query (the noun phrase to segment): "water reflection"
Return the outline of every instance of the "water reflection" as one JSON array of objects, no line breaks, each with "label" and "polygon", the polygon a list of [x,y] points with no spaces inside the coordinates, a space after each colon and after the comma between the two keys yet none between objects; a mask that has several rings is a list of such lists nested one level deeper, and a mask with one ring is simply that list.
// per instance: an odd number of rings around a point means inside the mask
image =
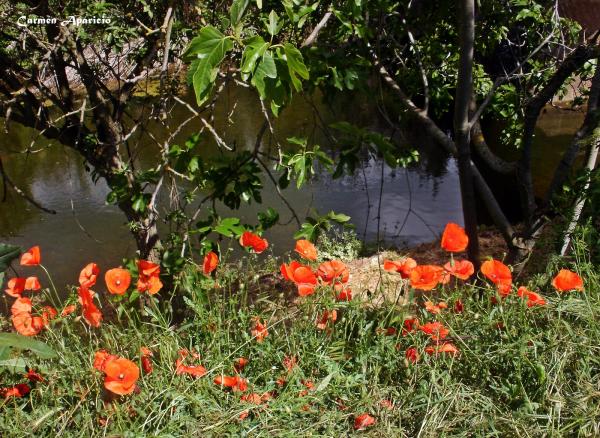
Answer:
[{"label": "water reflection", "polygon": [[[42,248],[44,262],[60,286],[75,283],[80,269],[89,261],[95,261],[103,268],[120,264],[121,258],[135,255],[135,245],[129,234],[123,214],[115,207],[104,203],[109,189],[103,181],[94,184],[77,153],[59,144],[49,143],[32,130],[13,124],[8,134],[0,134],[0,149],[6,170],[16,184],[24,188],[45,207],[56,210],[57,214],[51,215],[41,212],[13,193],[0,205],[0,241],[27,247],[38,243]],[[356,174],[335,180],[325,174],[320,175],[308,186],[300,190],[290,187],[283,193],[302,219],[313,208],[323,214],[332,210],[350,215],[358,234],[368,242],[384,239],[387,244],[410,245],[432,240],[448,221],[462,222],[456,162],[440,154],[437,149],[431,155],[424,146],[421,150],[421,163],[413,168],[393,170],[370,158],[365,158]],[[274,147],[276,139],[282,141],[289,136],[305,136],[324,146],[329,144],[311,105],[317,105],[325,124],[343,120],[378,130],[385,129],[374,109],[350,96],[341,96],[331,107],[299,96],[274,123],[276,138],[264,137],[263,148]],[[224,140],[238,149],[252,149],[264,119],[254,93],[246,88],[232,86],[225,89],[223,98],[216,107],[214,124]],[[263,204],[244,205],[239,212],[231,212],[221,204],[216,207],[221,216],[237,215],[245,222],[256,223],[256,213],[270,206],[280,211],[282,224],[266,233],[274,253],[283,253],[293,247],[292,235],[298,228],[269,180],[264,178]],[[191,114],[183,105],[175,105],[166,128],[158,122],[151,122],[147,130],[159,141],[163,141]],[[137,133],[136,165],[147,166],[156,161],[158,148],[146,131]],[[134,118],[147,114],[148,100],[140,98],[129,109]],[[184,126],[174,142],[182,142],[200,128],[199,121]],[[201,155],[208,157],[221,153],[211,138],[202,146]],[[35,153],[13,153],[28,149],[33,139]]]}]

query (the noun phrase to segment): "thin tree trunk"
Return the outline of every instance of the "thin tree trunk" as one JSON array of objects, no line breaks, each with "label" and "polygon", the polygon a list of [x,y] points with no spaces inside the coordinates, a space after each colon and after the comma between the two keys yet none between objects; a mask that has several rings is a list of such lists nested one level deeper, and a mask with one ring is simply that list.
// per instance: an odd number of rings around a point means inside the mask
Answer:
[{"label": "thin tree trunk", "polygon": [[596,129],[598,115],[597,113],[600,106],[600,66],[597,66],[592,80],[590,93],[588,101],[586,115],[583,124],[577,132],[570,146],[564,153],[556,169],[552,180],[545,197],[544,204],[549,205],[553,197],[567,179],[579,151],[584,143],[584,139],[589,136],[594,129]]},{"label": "thin tree trunk", "polygon": [[460,42],[460,56],[455,106],[454,128],[456,136],[456,146],[458,154],[458,165],[462,202],[462,206],[465,229],[469,237],[468,254],[470,260],[476,265],[476,270],[479,266],[479,251],[478,230],[476,208],[476,201],[471,164],[469,111],[472,94],[474,38],[475,21],[474,16],[474,0],[459,0],[460,4],[459,36]]},{"label": "thin tree trunk", "polygon": [[579,219],[586,201],[586,195],[589,189],[591,177],[590,174],[595,168],[600,146],[600,124],[596,124],[598,125],[591,135],[585,169],[587,173],[586,181],[582,192],[578,198],[574,208],[573,214],[566,231],[562,248],[559,255],[564,256],[569,248],[571,237],[579,221]]}]

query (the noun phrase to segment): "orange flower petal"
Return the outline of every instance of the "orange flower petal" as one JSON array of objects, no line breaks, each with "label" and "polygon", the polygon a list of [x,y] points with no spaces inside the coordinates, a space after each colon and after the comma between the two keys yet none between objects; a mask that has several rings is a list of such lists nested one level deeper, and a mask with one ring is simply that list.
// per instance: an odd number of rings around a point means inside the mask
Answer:
[{"label": "orange flower petal", "polygon": [[317,250],[315,246],[311,242],[307,240],[302,239],[297,241],[295,246],[295,250],[299,255],[305,259],[313,261],[317,260]]},{"label": "orange flower petal", "polygon": [[33,276],[25,278],[25,284],[24,286],[25,290],[36,291],[41,289],[41,286],[39,281],[37,277]]},{"label": "orange flower petal", "polygon": [[79,301],[82,306],[82,312],[84,320],[92,327],[99,327],[101,322],[103,318],[103,315],[95,304],[93,300],[93,292],[88,289],[84,287],[79,287],[78,290]]},{"label": "orange flower petal", "polygon": [[25,290],[26,280],[25,278],[20,278],[17,277],[9,279],[7,285],[7,289],[5,289],[5,293],[14,298],[19,298],[24,290]]},{"label": "orange flower petal", "polygon": [[38,266],[41,262],[41,254],[39,245],[34,247],[30,248],[27,252],[23,253],[20,260],[20,264],[23,266]]},{"label": "orange flower petal", "polygon": [[203,262],[203,272],[205,275],[209,275],[211,273],[217,268],[219,261],[219,259],[216,253],[212,251],[211,251],[205,255]]},{"label": "orange flower petal", "polygon": [[107,390],[119,395],[125,395],[130,394],[134,391],[136,383],[140,374],[138,366],[130,360],[123,358],[116,358],[118,359],[109,360],[104,367],[104,371],[106,374],[104,385]]},{"label": "orange flower petal", "polygon": [[441,243],[442,248],[449,252],[462,252],[467,248],[469,240],[467,235],[462,227],[454,223],[448,223],[446,226],[442,236]]},{"label": "orange flower petal", "polygon": [[582,278],[576,273],[565,269],[561,269],[555,277],[552,282],[553,287],[558,291],[563,292],[573,290],[578,290],[582,291],[584,290]]},{"label": "orange flower petal", "polygon": [[90,263],[84,267],[81,271],[79,277],[79,282],[82,287],[90,288],[96,284],[97,278],[100,271],[99,267],[94,263]]},{"label": "orange flower petal", "polygon": [[376,422],[375,418],[366,413],[363,413],[355,418],[354,425],[354,429],[357,430],[361,430],[366,428],[376,423]]},{"label": "orange flower petal", "polygon": [[266,239],[263,239],[258,235],[248,231],[245,231],[240,238],[239,242],[241,246],[251,248],[255,253],[260,254],[268,248],[268,243]]},{"label": "orange flower petal", "polygon": [[462,280],[468,280],[474,273],[474,265],[470,261],[466,260],[456,260],[453,264],[449,262],[444,265],[444,269],[453,276]]},{"label": "orange flower petal", "polygon": [[339,282],[344,283],[348,282],[349,278],[349,272],[345,264],[338,260],[333,260],[322,263],[322,264],[318,266],[317,275],[324,283],[329,284],[333,282]]},{"label": "orange flower petal", "polygon": [[409,278],[410,272],[417,266],[417,262],[413,259],[409,257],[406,257],[396,261],[388,260],[384,260],[384,270],[391,272],[395,272],[400,273],[402,278],[406,279]]},{"label": "orange flower petal", "polygon": [[121,268],[114,268],[107,271],[106,272],[104,277],[106,286],[109,292],[110,293],[116,295],[122,295],[126,292],[130,285],[131,281],[131,276],[128,270]]},{"label": "orange flower petal", "polygon": [[441,267],[433,265],[421,265],[414,268],[410,273],[410,283],[413,288],[421,290],[432,290],[439,284],[442,279],[442,275],[444,271]]},{"label": "orange flower petal", "polygon": [[484,262],[481,267],[481,272],[491,281],[498,286],[502,284],[504,289],[512,284],[512,274],[508,266],[501,262],[497,260],[492,259]]}]

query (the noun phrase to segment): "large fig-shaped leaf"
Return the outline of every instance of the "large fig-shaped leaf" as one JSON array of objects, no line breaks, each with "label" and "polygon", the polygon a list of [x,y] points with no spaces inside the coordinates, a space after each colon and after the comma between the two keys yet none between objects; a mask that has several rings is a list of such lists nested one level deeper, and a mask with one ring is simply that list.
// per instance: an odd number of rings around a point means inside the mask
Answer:
[{"label": "large fig-shaped leaf", "polygon": [[0,273],[5,272],[11,262],[21,254],[22,250],[21,248],[17,246],[0,243]]},{"label": "large fig-shaped leaf", "polygon": [[225,54],[233,48],[233,44],[230,38],[224,35],[218,30],[211,26],[205,26],[199,33],[190,43],[184,55],[185,59],[191,62],[188,76],[193,85],[199,107],[207,100],[211,92],[217,76],[220,64],[225,56]]},{"label": "large fig-shaped leaf", "polygon": [[57,356],[56,352],[46,344],[40,341],[14,333],[0,333],[0,347],[8,347],[20,350],[28,350],[43,359],[50,359]]}]

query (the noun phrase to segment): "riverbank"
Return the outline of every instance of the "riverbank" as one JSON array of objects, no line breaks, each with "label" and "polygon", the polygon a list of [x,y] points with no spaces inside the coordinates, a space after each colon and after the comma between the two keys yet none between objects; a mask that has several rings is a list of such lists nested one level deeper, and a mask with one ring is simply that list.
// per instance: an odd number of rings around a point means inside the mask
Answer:
[{"label": "riverbank", "polygon": [[[575,248],[577,263],[555,259],[542,274],[516,283],[504,299],[487,280],[475,287],[458,281],[428,296],[439,306],[427,309],[409,299],[406,305],[372,305],[362,300],[340,301],[330,286],[319,286],[313,295],[297,298],[294,305],[264,275],[275,275],[279,267],[250,255],[234,265],[217,267],[214,278],[202,274],[201,267],[189,266],[176,293],[184,297],[187,318],[173,326],[167,297],[160,293],[147,301],[146,317],[139,317],[136,296],[125,299],[103,293],[102,271],[94,288],[100,293],[103,313],[109,305],[116,310],[114,318],[102,320],[97,327],[90,326],[81,310],[55,317],[35,339],[46,344],[3,349],[0,367],[4,399],[0,404],[2,436],[15,437],[31,433],[43,436],[66,434],[97,436],[132,434],[149,435],[347,436],[361,433],[369,436],[512,435],[565,435],[596,436],[599,432],[600,401],[598,383],[600,332],[600,272],[586,261],[584,248]],[[583,290],[559,291],[550,283],[559,268],[570,269],[583,277]],[[525,286],[541,295],[532,305],[517,294],[517,286]],[[0,317],[2,332],[8,332],[10,321]],[[410,254],[430,263],[425,251]],[[248,302],[248,292],[256,287],[256,299]],[[353,277],[357,260],[347,264]]]}]

